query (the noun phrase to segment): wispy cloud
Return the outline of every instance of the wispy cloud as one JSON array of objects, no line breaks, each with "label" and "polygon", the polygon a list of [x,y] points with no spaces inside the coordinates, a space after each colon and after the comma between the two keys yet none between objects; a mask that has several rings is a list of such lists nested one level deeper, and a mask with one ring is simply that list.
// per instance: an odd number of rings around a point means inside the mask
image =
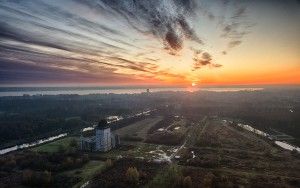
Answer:
[{"label": "wispy cloud", "polygon": [[209,53],[205,52],[202,52],[204,53],[197,51],[194,55],[194,61],[193,70],[201,69],[202,68],[205,66],[209,66],[211,68],[215,68],[222,67],[222,65],[213,63],[212,61],[212,57]]},{"label": "wispy cloud", "polygon": [[[187,79],[184,73],[179,75],[170,65],[166,65],[164,57],[180,56],[182,51],[186,49],[194,53],[186,63],[191,67],[187,72],[205,67],[215,68],[223,66],[212,58],[216,56],[209,48],[209,39],[205,38],[196,27],[207,27],[199,21],[203,14],[207,22],[220,22],[222,26],[220,37],[228,41],[228,49],[224,49],[223,54],[227,54],[228,50],[242,43],[243,37],[250,32],[250,24],[245,22],[247,18],[247,9],[243,6],[236,6],[231,12],[230,16],[220,16],[213,11],[201,1],[193,0],[164,0],[160,1],[154,0],[130,0],[126,1],[114,0],[71,0],[63,1],[53,0],[29,1],[5,1],[0,6],[0,63],[5,64],[6,68],[1,71],[2,77],[7,76],[5,80],[13,79],[12,72],[18,72],[17,70],[23,68],[20,78],[30,74],[34,76],[28,76],[28,81],[32,81],[35,74],[37,79],[43,78],[42,80],[51,79],[51,75],[56,75],[53,79],[65,77],[57,74],[65,74],[66,80],[97,80],[106,81],[110,77],[112,81],[121,78],[128,80],[142,79],[143,77],[161,80],[165,79]],[[228,6],[234,1],[220,1],[223,6]],[[46,75],[41,77],[41,72]],[[52,72],[58,70],[56,74]],[[76,79],[74,75],[79,75]]]},{"label": "wispy cloud", "polygon": [[[223,27],[221,37],[227,39],[228,41],[227,49],[223,50],[226,52],[232,48],[233,48],[241,44],[243,40],[243,38],[251,32],[251,28],[256,24],[251,21],[249,21],[247,13],[247,9],[246,5],[234,5],[238,7],[226,18],[223,18],[221,21],[222,29]],[[228,8],[230,0],[224,4],[225,8]]]}]

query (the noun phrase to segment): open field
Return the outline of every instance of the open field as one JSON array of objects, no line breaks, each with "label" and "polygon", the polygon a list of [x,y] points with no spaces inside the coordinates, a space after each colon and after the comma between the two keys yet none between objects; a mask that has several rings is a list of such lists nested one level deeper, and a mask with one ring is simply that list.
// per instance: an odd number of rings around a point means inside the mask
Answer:
[{"label": "open field", "polygon": [[195,127],[195,132],[199,133],[197,136],[195,146],[201,147],[205,147],[228,148],[234,149],[251,151],[264,152],[272,149],[272,145],[264,140],[249,132],[235,129],[235,128],[219,120],[207,120],[203,127]]},{"label": "open field", "polygon": [[73,170],[63,172],[57,175],[62,175],[66,177],[69,177],[78,181],[73,187],[76,188],[78,188],[83,184],[92,178],[96,173],[100,173],[100,171],[104,169],[105,165],[105,162],[103,161],[94,160],[90,161],[86,164],[80,168]]},{"label": "open field", "polygon": [[38,152],[44,152],[53,153],[57,152],[61,149],[65,149],[69,147],[70,142],[74,140],[74,139],[76,140],[79,138],[75,137],[67,137],[62,139],[61,139],[51,142],[35,147],[30,150]]},{"label": "open field", "polygon": [[121,136],[121,139],[135,141],[133,140],[142,141],[146,138],[148,130],[153,126],[159,122],[163,119],[161,116],[157,116],[159,117],[148,118],[141,121],[139,121],[130,125],[117,130],[115,132]]},{"label": "open field", "polygon": [[188,129],[187,124],[185,119],[177,118],[175,118],[177,119],[172,121],[168,120],[163,124],[159,125],[159,129],[149,131],[147,137],[146,142],[149,143],[157,144],[162,145],[168,145],[177,146],[182,144],[187,134]]},{"label": "open field", "polygon": [[[261,184],[266,186],[277,186],[282,187],[295,184],[299,185],[300,181],[300,163],[299,156],[291,155],[291,152],[281,150],[265,139],[257,136],[250,132],[238,129],[225,123],[218,119],[207,119],[198,123],[192,127],[191,135],[188,139],[186,146],[176,153],[181,157],[177,161],[185,170],[186,175],[191,176],[193,181],[198,181],[199,177],[203,180],[208,172],[212,172],[216,182],[222,183],[223,180],[227,178],[225,184],[229,182],[245,186],[249,185],[254,186]],[[258,182],[254,181],[258,178]],[[224,176],[222,180],[221,175]]]}]

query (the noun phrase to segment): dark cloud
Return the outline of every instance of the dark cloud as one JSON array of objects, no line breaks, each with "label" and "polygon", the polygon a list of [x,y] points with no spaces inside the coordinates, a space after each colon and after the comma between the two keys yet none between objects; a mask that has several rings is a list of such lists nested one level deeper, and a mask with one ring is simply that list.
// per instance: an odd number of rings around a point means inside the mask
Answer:
[{"label": "dark cloud", "polygon": [[42,21],[46,21],[42,19],[41,18],[28,13],[23,11],[14,9],[7,6],[0,5],[0,9],[8,11],[11,13],[14,13],[21,16],[30,18]]},{"label": "dark cloud", "polygon": [[222,67],[224,65],[218,64],[211,64],[212,67],[217,68]]},{"label": "dark cloud", "polygon": [[234,14],[232,18],[240,19],[238,18],[245,16],[246,11],[246,7],[241,7],[237,9]]},{"label": "dark cloud", "polygon": [[0,84],[8,84],[6,83],[15,84],[24,84],[55,83],[89,83],[93,82],[112,83],[117,82],[121,84],[131,82],[138,81],[133,77],[120,74],[116,74],[112,72],[102,71],[95,74],[74,71],[61,69],[52,68],[23,63],[17,63],[13,61],[5,61],[0,58]]},{"label": "dark cloud", "polygon": [[224,6],[229,5],[227,4],[231,1],[229,0],[223,0],[223,5],[226,5]]},{"label": "dark cloud", "polygon": [[212,22],[215,18],[215,17],[212,13],[210,13],[209,12],[208,17]]},{"label": "dark cloud", "polygon": [[237,41],[233,41],[229,42],[228,46],[230,47],[228,48],[232,48],[241,44],[242,42],[243,41],[235,40]]},{"label": "dark cloud", "polygon": [[124,68],[139,71],[143,72],[152,73],[150,74],[157,72],[159,67],[155,64],[146,62],[139,62],[126,59],[118,57],[111,57],[110,59],[119,63],[118,66],[122,66]]},{"label": "dark cloud", "polygon": [[209,61],[212,60],[211,55],[209,53],[205,52],[202,54],[202,59]]},{"label": "dark cloud", "polygon": [[156,62],[160,60],[160,59],[147,58],[145,59],[149,60],[153,62]]},{"label": "dark cloud", "polygon": [[8,39],[25,43],[29,44],[33,44],[42,46],[46,47],[55,48],[57,49],[69,51],[69,50],[67,47],[56,44],[52,42],[46,41],[42,39],[40,39],[40,40],[36,38],[31,36],[32,35],[27,35],[25,31],[21,29],[15,29],[6,23],[4,22],[0,22],[0,38],[3,39]]},{"label": "dark cloud", "polygon": [[[123,33],[98,23],[90,21],[85,18],[79,16],[74,13],[70,13],[58,7],[40,2],[35,5],[40,9],[33,11],[33,13],[40,16],[36,16],[18,11],[11,8],[9,10],[20,16],[12,18],[13,17],[3,17],[3,22],[0,23],[0,37],[3,39],[21,42],[25,44],[32,44],[44,47],[49,47],[67,51],[95,55],[101,53],[108,53],[108,49],[111,50],[113,49],[119,52],[129,53],[115,43],[120,44],[138,49],[140,48],[131,43],[126,42],[120,39],[121,38],[112,37],[112,35],[124,36]],[[62,20],[64,24],[77,29],[68,29],[68,27],[59,27],[48,22],[49,19],[56,20]],[[114,42],[114,43],[104,42],[95,36],[100,36]],[[26,27],[24,28],[20,27],[24,22],[25,18]],[[0,6],[0,11],[4,7],[6,11],[6,6]],[[47,17],[48,21],[39,18]],[[22,5],[26,7],[26,3]],[[89,35],[85,34],[89,32]]]},{"label": "dark cloud", "polygon": [[204,44],[202,40],[198,37],[193,28],[191,28],[191,25],[187,23],[187,20],[182,16],[180,16],[179,20],[178,18],[178,23],[179,23],[186,37],[200,44]]},{"label": "dark cloud", "polygon": [[209,53],[205,52],[204,52],[199,56],[200,55],[195,53],[194,58],[193,70],[201,69],[202,67],[207,66],[211,68],[217,68],[222,66],[223,65],[213,63],[212,61],[212,57]]},{"label": "dark cloud", "polygon": [[[172,49],[170,50],[178,51],[182,49],[184,42],[184,38],[194,41],[200,44],[203,44],[202,40],[200,39],[192,28],[191,24],[189,24],[188,17],[194,10],[194,1],[186,0],[165,1],[149,0],[141,0],[137,1],[133,0],[124,1],[116,0],[102,0],[98,5],[103,9],[107,11],[114,11],[119,14],[128,21],[131,26],[140,32],[145,33],[151,33],[155,36],[164,41],[168,48],[165,49]],[[85,4],[91,5],[91,1],[79,1]]]},{"label": "dark cloud", "polygon": [[182,48],[183,43],[183,39],[182,36],[179,36],[181,35],[172,30],[172,29],[171,27],[167,33],[166,32],[165,38],[166,39],[164,39],[167,43],[172,49],[178,51],[176,50],[181,50]]},{"label": "dark cloud", "polygon": [[[108,73],[113,74],[116,70],[123,69],[132,70],[151,74],[155,75],[158,70],[158,65],[152,63],[144,62],[140,62],[128,60],[120,57],[116,57],[115,55],[111,56],[106,60],[97,60],[89,58],[79,57],[72,57],[53,54],[37,51],[28,48],[18,47],[14,47],[4,46],[0,44],[0,60],[5,61],[12,61],[22,64],[29,64],[41,67],[45,70],[48,68],[52,70],[53,69],[57,69],[58,71],[65,70],[74,70],[74,72],[96,73],[103,74],[104,70],[108,70]],[[13,58],[9,55],[13,53],[14,54]]]}]

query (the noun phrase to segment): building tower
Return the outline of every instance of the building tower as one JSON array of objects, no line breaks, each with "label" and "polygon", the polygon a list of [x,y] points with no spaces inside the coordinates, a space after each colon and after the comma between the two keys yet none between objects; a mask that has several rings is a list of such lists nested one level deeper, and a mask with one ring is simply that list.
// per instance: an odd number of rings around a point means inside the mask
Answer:
[{"label": "building tower", "polygon": [[106,120],[101,120],[96,128],[96,137],[95,142],[96,140],[96,151],[108,151],[110,150],[112,146],[111,141],[111,131],[109,125],[108,125]]}]

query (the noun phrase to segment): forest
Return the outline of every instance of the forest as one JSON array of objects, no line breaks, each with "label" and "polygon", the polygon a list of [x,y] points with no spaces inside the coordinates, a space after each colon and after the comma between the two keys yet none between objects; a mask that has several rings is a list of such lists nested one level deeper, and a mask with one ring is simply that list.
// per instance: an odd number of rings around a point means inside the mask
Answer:
[{"label": "forest", "polygon": [[126,117],[148,109],[157,109],[157,113],[161,113],[182,114],[192,119],[206,115],[223,117],[236,119],[267,132],[271,129],[278,130],[294,137],[293,143],[299,145],[300,131],[298,127],[300,123],[300,100],[299,89],[295,88],[276,89],[270,88],[260,91],[218,92],[205,91],[191,92],[161,92],[146,94],[111,94],[75,95],[56,95],[8,97],[0,97],[0,134],[1,148],[25,141],[29,141],[65,132],[76,132],[85,127],[87,127],[103,118],[110,116],[119,116]]}]

